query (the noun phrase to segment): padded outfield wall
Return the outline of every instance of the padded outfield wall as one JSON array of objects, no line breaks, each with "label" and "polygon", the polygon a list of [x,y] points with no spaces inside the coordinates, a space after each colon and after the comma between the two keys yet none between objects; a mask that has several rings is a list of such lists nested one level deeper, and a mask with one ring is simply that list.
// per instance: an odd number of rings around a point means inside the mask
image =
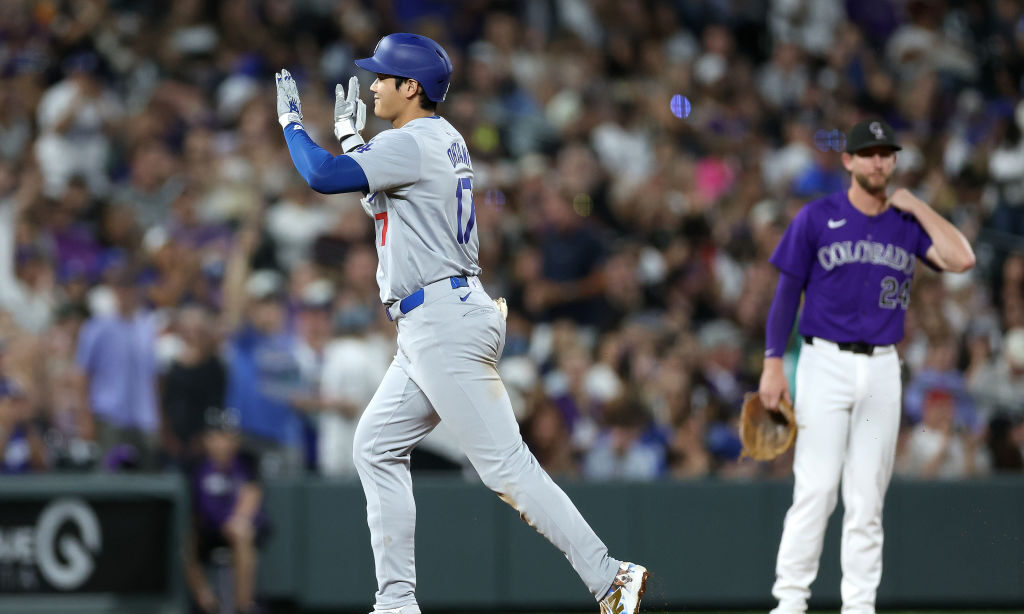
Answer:
[{"label": "padded outfield wall", "polygon": [[[136,613],[174,614],[185,611],[180,546],[188,506],[184,481],[176,476],[50,476],[0,479],[0,612],[69,614]],[[645,563],[653,573],[645,604],[649,610],[768,608],[781,521],[789,502],[791,483],[698,481],[643,484],[568,483],[564,487],[615,555]],[[1024,612],[1024,477],[964,482],[894,482],[886,501],[885,570],[879,597],[880,608],[999,608]],[[425,611],[594,610],[594,603],[559,552],[478,482],[417,476],[419,597]],[[265,596],[291,602],[304,611],[367,611],[376,588],[361,489],[357,482],[308,479],[267,484],[267,506],[275,528],[262,556],[261,583]],[[814,589],[814,606],[834,608],[838,603],[840,509],[830,523],[821,571]]]},{"label": "padded outfield wall", "polygon": [[[644,563],[653,572],[645,605],[654,610],[706,608],[768,608],[783,517],[791,497],[792,481],[747,483],[702,481],[643,484],[562,484],[615,556]],[[1024,609],[1024,478],[995,478],[968,482],[894,482],[886,499],[884,573],[879,593],[879,608],[910,607],[965,608],[986,607]],[[481,484],[449,479],[417,477],[415,484],[418,513],[417,542],[418,594],[424,610],[593,609],[594,603],[562,555]],[[357,482],[314,479],[268,485],[268,503],[276,528],[263,557],[262,584],[268,596],[293,600],[303,608],[365,610],[372,602],[375,583],[362,491]],[[814,586],[813,607],[836,607],[839,602],[839,540],[842,504],[829,523],[820,575]]]}]

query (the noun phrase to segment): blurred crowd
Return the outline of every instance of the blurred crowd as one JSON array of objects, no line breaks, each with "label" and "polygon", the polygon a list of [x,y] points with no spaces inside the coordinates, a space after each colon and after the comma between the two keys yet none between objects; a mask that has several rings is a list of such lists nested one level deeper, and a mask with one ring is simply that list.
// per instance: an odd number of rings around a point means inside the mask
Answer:
[{"label": "blurred crowd", "polygon": [[[0,7],[0,472],[167,470],[202,458],[210,408],[237,411],[239,440],[265,475],[355,476],[350,452],[353,428],[394,354],[395,332],[378,302],[373,226],[354,195],[323,196],[310,190],[293,169],[275,114],[273,73],[287,67],[300,83],[306,127],[322,147],[339,154],[332,132],[334,86],[357,74],[365,96],[373,76],[354,67],[387,32],[412,31],[432,37],[447,49],[456,67],[448,99],[438,110],[466,137],[472,157],[484,284],[509,302],[508,337],[500,369],[527,441],[545,467],[558,478],[613,479],[753,478],[788,474],[790,458],[762,464],[740,459],[737,419],[744,392],[756,390],[776,272],[767,260],[789,221],[806,201],[848,185],[840,159],[846,129],[869,113],[895,126],[902,144],[895,179],[958,224],[974,245],[979,265],[968,274],[941,276],[919,267],[906,320],[904,421],[896,470],[909,476],[955,478],[1024,468],[1024,21],[1021,0],[545,0],[444,2],[435,0],[5,0]],[[467,471],[466,462],[442,424],[413,459],[414,469]],[[365,138],[390,127],[371,117]],[[800,347],[795,336],[787,359],[792,371]]]}]

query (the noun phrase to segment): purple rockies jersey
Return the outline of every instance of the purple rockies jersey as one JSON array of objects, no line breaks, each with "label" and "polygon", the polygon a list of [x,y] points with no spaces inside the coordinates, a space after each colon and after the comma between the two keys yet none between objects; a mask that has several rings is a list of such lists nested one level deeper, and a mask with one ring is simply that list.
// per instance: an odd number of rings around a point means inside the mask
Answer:
[{"label": "purple rockies jersey", "polygon": [[891,207],[875,217],[866,215],[852,206],[845,190],[808,203],[796,216],[784,234],[770,260],[777,268],[803,282],[805,298],[799,328],[800,335],[819,337],[837,342],[865,342],[877,346],[898,343],[903,338],[905,313],[909,303],[911,283],[917,258],[923,258],[933,242],[914,216]]},{"label": "purple rockies jersey", "polygon": [[[246,453],[239,453],[228,467],[219,467],[207,458],[202,459],[192,470],[193,505],[197,516],[197,524],[201,530],[217,530],[229,519],[235,507],[241,487],[248,482],[254,482],[258,480],[256,468],[257,461]],[[257,520],[262,518],[262,509]]]}]

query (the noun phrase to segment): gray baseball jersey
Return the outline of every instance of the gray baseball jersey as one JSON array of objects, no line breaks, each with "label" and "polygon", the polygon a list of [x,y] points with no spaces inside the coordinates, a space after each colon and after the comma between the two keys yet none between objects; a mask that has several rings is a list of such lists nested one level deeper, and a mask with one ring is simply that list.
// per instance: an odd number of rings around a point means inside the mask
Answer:
[{"label": "gray baseball jersey", "polygon": [[[415,591],[415,511],[410,470],[410,452],[443,420],[485,484],[519,512],[521,517],[563,552],[595,598],[619,605],[628,586],[632,586],[633,611],[647,579],[633,581],[629,571],[643,569],[614,559],[563,491],[552,481],[522,439],[509,398],[496,368],[505,342],[506,324],[502,310],[487,294],[480,282],[472,165],[464,139],[447,121],[437,116],[416,118],[397,129],[387,130],[349,154],[334,157],[311,141],[301,124],[297,96],[290,75],[278,76],[278,111],[293,162],[312,187],[326,194],[367,189],[362,205],[375,221],[380,297],[397,329],[398,352],[356,426],[353,459],[366,496],[368,521],[378,583],[374,611],[402,609],[405,614],[419,614]],[[427,57],[446,58],[435,43]],[[353,161],[360,167],[359,181],[353,184]]]},{"label": "gray baseball jersey", "polygon": [[475,225],[475,205],[472,198],[473,172],[465,141],[446,119],[434,116],[412,120],[401,128],[384,131],[350,154],[367,176],[370,193],[364,200],[364,206],[375,219],[377,252],[379,257],[377,275],[382,301],[386,304],[402,299],[428,284],[449,276],[475,276],[481,272],[478,262],[479,241],[477,233],[472,232]]},{"label": "gray baseball jersey", "polygon": [[[356,427],[354,460],[367,498],[367,511],[378,581],[376,610],[408,607],[415,613],[414,505],[408,464],[410,451],[443,419],[483,480],[565,554],[596,598],[605,595],[621,563],[608,555],[607,549],[562,490],[549,477],[523,442],[509,399],[497,371],[506,331],[504,318],[479,281],[478,242],[472,193],[473,167],[463,138],[444,118],[430,117],[413,120],[399,129],[385,131],[351,154],[367,176],[369,194],[362,203],[376,222],[376,246],[380,259],[377,274],[383,303],[394,304],[389,312],[398,327],[398,353]],[[415,294],[419,298],[406,308],[402,301]]]}]

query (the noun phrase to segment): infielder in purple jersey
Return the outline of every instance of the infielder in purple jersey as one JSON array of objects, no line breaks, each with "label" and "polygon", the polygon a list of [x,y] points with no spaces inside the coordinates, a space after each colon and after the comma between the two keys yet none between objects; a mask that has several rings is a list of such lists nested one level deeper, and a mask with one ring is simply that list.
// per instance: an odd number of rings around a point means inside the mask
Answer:
[{"label": "infielder in purple jersey", "polygon": [[410,451],[443,419],[484,482],[563,552],[606,614],[636,614],[648,575],[645,567],[614,559],[563,491],[553,482],[524,443],[507,394],[496,368],[506,337],[503,302],[492,301],[479,280],[479,235],[475,228],[472,161],[464,139],[452,125],[436,113],[437,103],[445,100],[453,68],[445,50],[431,39],[413,34],[391,34],[380,41],[372,57],[357,60],[356,65],[378,75],[372,86],[375,114],[393,125],[365,144],[359,133],[365,123],[365,106],[358,98],[358,79],[352,77],[347,93],[337,85],[334,132],[346,154],[334,157],[313,142],[304,129],[296,84],[286,70],[277,76],[279,117],[295,166],[314,189],[326,193],[363,191],[363,208],[375,221],[380,295],[388,318],[397,324],[398,352],[355,429],[354,460],[367,499],[367,514],[378,584],[374,612],[418,614],[414,552],[415,509],[410,471]]},{"label": "infielder in purple jersey", "polygon": [[902,338],[914,269],[920,259],[940,270],[962,272],[974,266],[974,256],[968,241],[954,226],[904,188],[886,196],[898,149],[892,128],[879,118],[858,123],[850,132],[842,162],[853,177],[849,189],[808,203],[793,219],[771,258],[780,275],[768,319],[766,351],[759,392],[765,407],[776,408],[781,397],[791,400],[781,361],[801,297],[805,299],[798,330],[804,341],[797,368],[795,413],[799,430],[795,449],[793,502],[786,516],[779,550],[773,594],[779,601],[772,614],[805,613],[811,585],[817,574],[827,520],[835,507],[840,481],[845,510],[841,549],[843,614],[873,614],[881,570],[883,500],[891,475],[901,413],[900,365],[895,346]]}]

